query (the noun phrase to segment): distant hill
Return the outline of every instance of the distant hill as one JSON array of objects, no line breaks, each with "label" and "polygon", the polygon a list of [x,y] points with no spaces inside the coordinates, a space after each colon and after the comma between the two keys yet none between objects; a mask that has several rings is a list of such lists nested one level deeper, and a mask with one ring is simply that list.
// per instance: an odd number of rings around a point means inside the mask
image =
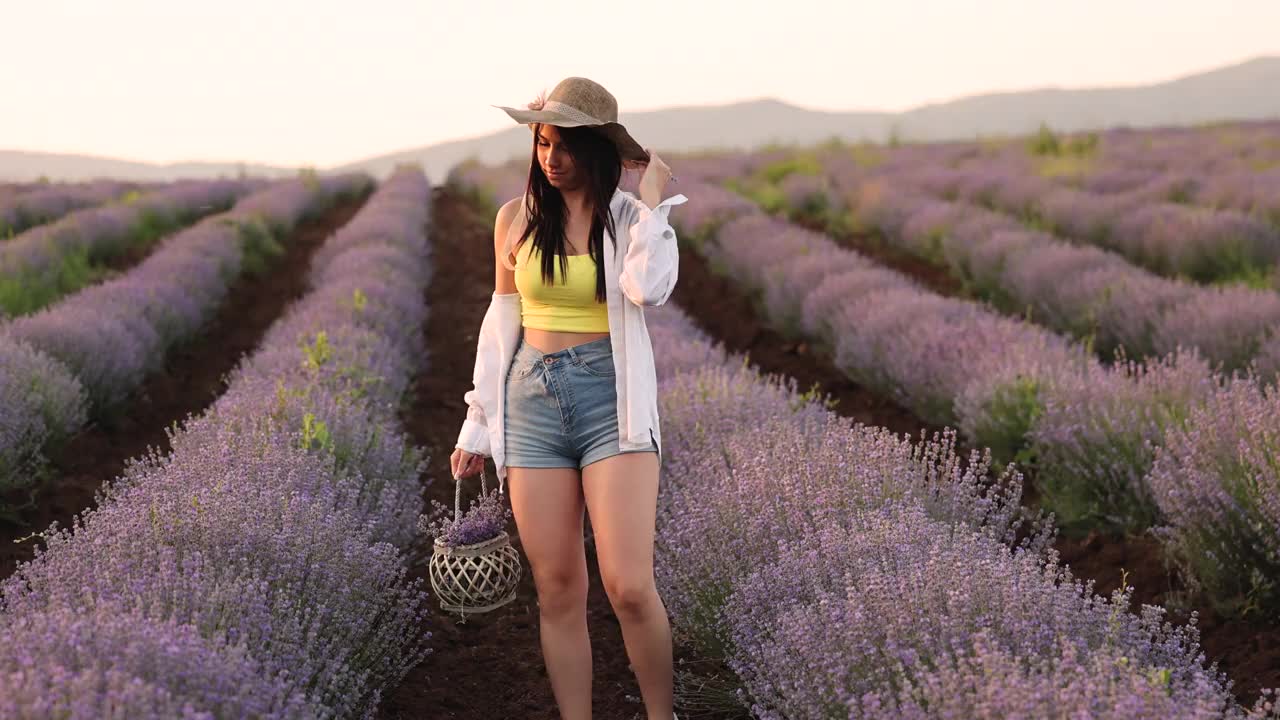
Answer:
[{"label": "distant hill", "polygon": [[[884,141],[894,134],[904,140],[931,141],[1032,133],[1045,121],[1056,130],[1070,131],[1124,126],[1143,127],[1187,125],[1226,120],[1251,120],[1280,118],[1280,57],[1266,57],[1154,85],[1085,89],[1048,88],[985,94],[924,106],[900,113],[820,111],[802,108],[770,98],[717,106],[675,107],[652,111],[621,114],[620,119],[643,144],[660,150],[745,149],[771,142],[810,144],[837,137],[847,141]],[[189,176],[235,175],[238,165],[201,163],[162,166],[90,157],[0,151],[0,179],[29,180],[43,174],[57,180],[103,176],[144,179]],[[532,144],[528,128],[513,124],[510,128],[481,136],[400,151],[339,166],[332,171],[364,170],[382,178],[401,162],[420,163],[432,179],[441,179],[458,162],[472,156],[490,164],[528,153]],[[292,174],[294,170],[249,164],[246,172],[267,175]]]},{"label": "distant hill", "polygon": [[1280,57],[1268,57],[1155,85],[1093,89],[1045,89],[981,95],[919,108],[903,113],[898,119],[903,138],[926,140],[963,139],[978,135],[1025,134],[1036,131],[1041,122],[1047,122],[1056,130],[1074,131],[1122,126],[1143,127],[1192,125],[1221,120],[1258,120],[1280,117]]},{"label": "distant hill", "polygon": [[233,177],[243,172],[250,175],[272,177],[297,174],[295,169],[248,163],[243,164],[231,163],[193,162],[166,164],[155,164],[88,155],[47,153],[9,150],[0,150],[0,181],[32,181],[44,176],[52,180],[84,180],[96,178],[110,178],[141,181],[164,180],[180,177],[210,178],[222,176]]}]

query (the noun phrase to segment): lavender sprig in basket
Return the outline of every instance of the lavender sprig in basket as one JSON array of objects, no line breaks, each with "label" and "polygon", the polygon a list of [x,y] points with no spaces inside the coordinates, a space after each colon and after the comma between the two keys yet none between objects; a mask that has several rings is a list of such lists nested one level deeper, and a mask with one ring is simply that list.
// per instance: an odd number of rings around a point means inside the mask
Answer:
[{"label": "lavender sprig in basket", "polygon": [[[461,614],[465,623],[466,613],[483,613],[499,608],[514,599],[522,571],[519,555],[504,528],[512,512],[502,505],[503,494],[500,490],[488,491],[483,467],[481,473],[481,494],[464,515],[461,508],[462,480],[456,480],[454,517],[450,520],[445,514],[430,522],[425,514],[419,517],[418,530],[434,537],[433,554],[429,564],[430,581],[443,610]],[[447,512],[447,506],[433,500],[438,515],[442,511]]]}]

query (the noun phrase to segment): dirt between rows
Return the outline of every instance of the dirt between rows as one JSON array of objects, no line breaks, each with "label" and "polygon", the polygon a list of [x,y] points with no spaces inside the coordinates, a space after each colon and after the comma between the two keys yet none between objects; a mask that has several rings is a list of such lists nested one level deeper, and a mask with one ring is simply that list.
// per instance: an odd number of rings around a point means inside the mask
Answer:
[{"label": "dirt between rows", "polygon": [[122,473],[127,459],[142,455],[149,447],[170,450],[165,428],[208,406],[225,388],[223,378],[247,352],[253,351],[267,329],[288,304],[306,292],[305,277],[312,253],[336,230],[347,223],[364,204],[367,194],[355,199],[341,201],[316,217],[300,224],[282,243],[286,251],[263,274],[239,278],[220,309],[200,337],[172,352],[163,371],[151,375],[124,405],[121,414],[107,423],[87,425],[54,456],[50,480],[38,488],[34,506],[24,511],[21,525],[0,521],[0,577],[10,576],[19,563],[32,559],[37,538],[15,542],[58,521],[60,527],[69,527],[74,516],[95,503],[95,492]]}]

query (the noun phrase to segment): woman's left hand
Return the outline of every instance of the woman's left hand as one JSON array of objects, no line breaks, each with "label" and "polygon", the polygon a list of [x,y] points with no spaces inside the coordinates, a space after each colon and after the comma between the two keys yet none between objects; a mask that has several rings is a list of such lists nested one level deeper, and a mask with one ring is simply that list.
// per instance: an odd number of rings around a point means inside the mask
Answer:
[{"label": "woman's left hand", "polygon": [[647,149],[650,159],[646,166],[638,187],[640,199],[651,208],[656,207],[661,200],[666,186],[672,175],[670,168],[664,161],[651,150]]}]

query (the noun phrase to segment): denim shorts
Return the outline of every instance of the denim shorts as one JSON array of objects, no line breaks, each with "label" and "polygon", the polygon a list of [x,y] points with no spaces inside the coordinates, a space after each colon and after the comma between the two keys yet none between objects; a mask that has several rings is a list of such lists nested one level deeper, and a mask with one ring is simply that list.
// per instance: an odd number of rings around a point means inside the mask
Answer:
[{"label": "denim shorts", "polygon": [[596,461],[624,452],[657,452],[656,439],[650,449],[621,451],[619,443],[617,399],[611,339],[606,337],[546,354],[525,342],[522,336],[506,377],[506,398],[504,406],[505,466],[510,467],[545,468],[566,467],[580,469]]}]

